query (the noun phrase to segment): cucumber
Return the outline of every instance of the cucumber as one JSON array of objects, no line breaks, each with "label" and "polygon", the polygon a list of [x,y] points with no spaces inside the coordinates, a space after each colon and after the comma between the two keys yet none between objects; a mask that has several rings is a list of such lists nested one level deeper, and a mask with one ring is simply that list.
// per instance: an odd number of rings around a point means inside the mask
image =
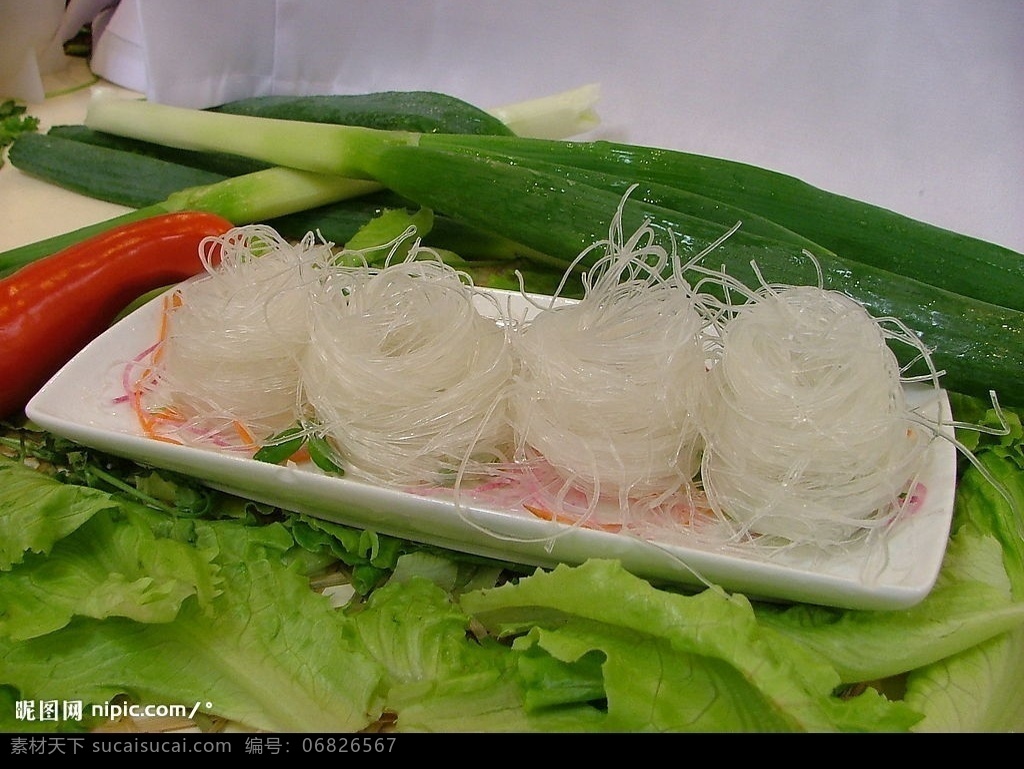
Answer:
[{"label": "cucumber", "polygon": [[270,167],[270,164],[225,153],[201,152],[172,148],[92,130],[83,125],[57,125],[50,128],[46,135],[52,137],[162,160],[176,165],[204,170],[225,177],[242,175]]},{"label": "cucumber", "polygon": [[452,96],[429,91],[390,91],[355,95],[269,96],[247,98],[226,103],[209,111],[230,114],[359,126],[384,130],[399,130],[430,133],[512,136],[512,132],[505,124],[485,111]]},{"label": "cucumber", "polygon": [[[397,193],[473,227],[489,230],[568,263],[593,242],[607,237],[609,220],[621,200],[618,193],[567,180],[563,176],[469,154],[427,148],[422,140],[418,146],[388,145],[374,160],[374,176]],[[948,389],[983,398],[993,389],[1004,404],[1024,405],[1024,313],[938,288],[915,279],[825,252],[816,253],[824,287],[844,292],[858,300],[877,318],[892,317],[904,322],[933,350],[934,365],[946,372],[942,381]],[[703,260],[708,267],[724,266],[729,273],[755,288],[758,280],[752,262],[767,281],[796,285],[817,284],[816,266],[799,246],[739,231]],[[674,238],[684,252],[695,253],[724,233],[724,227],[638,200],[630,199],[624,205],[622,226],[627,235],[648,219],[666,246]],[[893,350],[904,365],[912,363],[917,354],[905,345],[894,345]],[[910,372],[926,373],[919,363]]]},{"label": "cucumber", "polygon": [[540,140],[462,137],[431,137],[431,145],[485,154],[499,152],[526,162],[540,161],[560,164],[567,179],[575,168],[598,171],[632,181],[652,182],[697,193],[767,219],[841,256],[993,304],[1024,311],[1024,255],[1004,247],[922,222],[886,209],[817,188],[791,176],[747,164],[678,151],[609,142],[556,142]]},{"label": "cucumber", "polygon": [[19,137],[10,148],[8,157],[11,165],[28,174],[90,197],[134,208],[141,208],[164,200],[171,194],[184,188],[212,184],[227,178],[223,175],[149,156],[47,134],[26,134]]}]

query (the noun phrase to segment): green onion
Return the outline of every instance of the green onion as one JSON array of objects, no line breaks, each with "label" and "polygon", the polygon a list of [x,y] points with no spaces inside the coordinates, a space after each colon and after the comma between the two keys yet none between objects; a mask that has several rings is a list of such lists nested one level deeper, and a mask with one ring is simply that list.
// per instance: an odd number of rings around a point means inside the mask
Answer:
[{"label": "green onion", "polygon": [[[83,126],[57,126],[47,136],[34,136],[21,147],[28,171],[78,192],[125,205],[138,205],[140,210],[0,254],[0,276],[112,227],[157,214],[192,208],[218,213],[238,225],[293,216],[282,227],[317,229],[317,211],[312,218],[302,215],[318,207],[364,196],[382,187],[365,179],[357,181],[276,168],[246,158],[234,147],[216,156],[206,152],[161,152],[159,146],[90,130]],[[236,119],[230,112],[282,115],[282,131],[302,125],[295,116],[324,121],[345,119],[364,120],[376,125],[409,125],[506,134],[511,131],[495,115],[514,121],[517,130],[527,135],[569,136],[594,127],[596,120],[593,107],[599,93],[596,86],[585,87],[498,108],[493,116],[445,94],[390,92],[366,95],[281,98],[261,97],[228,103],[213,111],[203,111],[201,120]],[[499,258],[524,257],[544,261],[546,256],[497,236],[448,222],[444,227],[450,246]],[[337,209],[327,212],[329,223],[346,235],[366,221],[369,215],[357,211],[355,217]],[[198,179],[190,189],[180,189],[184,179]],[[69,143],[80,143],[77,152],[64,149]],[[153,195],[153,189],[162,189],[166,199]],[[132,178],[132,173],[148,175],[144,180]]]},{"label": "green onion", "polygon": [[367,168],[367,159],[388,144],[416,144],[423,134],[403,131],[382,131],[369,128],[236,115],[187,109],[138,100],[108,97],[95,99],[89,104],[85,125],[96,130],[187,150],[229,152],[275,165],[372,181],[374,176]]},{"label": "green onion", "polygon": [[298,171],[294,169],[274,167],[204,186],[186,189],[173,193],[164,201],[129,212],[118,217],[0,253],[0,275],[4,274],[116,226],[169,212],[188,210],[201,210],[220,215],[236,224],[252,223],[352,197],[362,196],[380,187],[372,182]]},{"label": "green onion", "polygon": [[[91,104],[85,122],[92,128],[177,147],[238,153],[270,163],[379,182],[415,202],[481,229],[492,231],[570,264],[581,251],[606,237],[608,222],[622,200],[618,191],[599,187],[574,176],[571,163],[560,174],[522,158],[490,156],[462,147],[458,137],[210,114],[144,102],[107,100]],[[791,285],[818,284],[851,294],[876,318],[896,318],[914,330],[934,352],[933,362],[946,373],[946,387],[983,398],[993,389],[1006,404],[1024,403],[1024,313],[975,299],[820,249],[814,249],[812,260],[799,245],[738,230],[705,259],[754,287],[760,280]],[[630,198],[623,207],[622,228],[631,233],[648,219],[654,231],[686,253],[696,254],[720,240],[728,229],[703,217]],[[475,137],[468,143],[477,148],[509,147],[518,140],[505,137]],[[601,171],[629,178],[620,163]],[[900,358],[907,367],[916,366],[914,359]]]},{"label": "green onion", "polygon": [[751,212],[743,221],[746,230],[754,215],[792,231],[843,257],[893,272],[957,293],[1019,310],[1024,310],[1024,255],[1002,246],[926,223],[877,206],[821,189],[789,175],[739,162],[678,151],[603,141],[585,142],[549,142],[520,138],[444,136],[431,141],[451,150],[498,157],[536,167],[543,162],[571,170],[574,179],[589,172],[697,193],[732,208]]},{"label": "green onion", "polygon": [[520,137],[533,137],[543,139],[564,139],[594,129],[599,125],[599,119],[593,108],[600,95],[600,87],[596,84],[589,84],[581,87],[543,97],[488,110],[494,116],[511,129],[513,134]]}]

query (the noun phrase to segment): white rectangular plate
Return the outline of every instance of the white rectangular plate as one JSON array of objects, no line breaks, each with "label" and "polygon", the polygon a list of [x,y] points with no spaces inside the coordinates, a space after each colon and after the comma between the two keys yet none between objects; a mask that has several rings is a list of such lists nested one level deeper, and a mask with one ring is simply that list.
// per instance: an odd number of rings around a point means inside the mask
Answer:
[{"label": "white rectangular plate", "polygon": [[[699,586],[694,573],[725,588],[754,597],[865,609],[899,609],[918,603],[932,589],[944,555],[951,522],[955,489],[956,451],[950,440],[933,440],[926,469],[920,480],[927,490],[923,506],[897,523],[886,538],[826,558],[790,549],[768,556],[726,550],[699,543],[683,546],[541,520],[525,510],[462,506],[437,496],[427,497],[326,475],[311,467],[273,465],[210,449],[189,447],[149,439],[142,434],[128,406],[118,402],[124,365],[156,340],[162,302],[157,298],[109,329],[66,365],[28,404],[27,415],[44,429],[80,443],[150,465],[184,473],[241,496],[338,523],[473,554],[537,566],[580,563],[591,557],[619,559],[630,571],[654,581]],[[939,396],[944,420],[950,419],[948,397],[929,388],[908,387],[908,397],[917,404]],[[500,292],[526,313],[528,304],[516,293]]]}]

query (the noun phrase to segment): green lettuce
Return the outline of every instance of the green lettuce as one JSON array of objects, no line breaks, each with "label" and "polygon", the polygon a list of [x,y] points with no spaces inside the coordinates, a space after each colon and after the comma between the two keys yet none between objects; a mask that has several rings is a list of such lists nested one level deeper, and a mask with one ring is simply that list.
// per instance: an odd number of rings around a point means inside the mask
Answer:
[{"label": "green lettuce", "polygon": [[[690,597],[660,590],[626,572],[617,561],[592,560],[577,568],[559,567],[510,585],[465,595],[461,606],[497,635],[520,634],[514,648],[526,654],[543,652],[577,672],[600,670],[604,717],[602,727],[606,731],[896,731],[909,729],[920,717],[901,703],[889,701],[870,688],[856,698],[838,698],[839,676],[829,664],[801,646],[762,629],[747,598],[712,589]],[[581,685],[578,677],[574,687],[592,699],[595,691]]]},{"label": "green lettuce", "polygon": [[[917,730],[935,732],[966,732],[1021,731],[1024,724],[1024,627],[1019,627],[936,663],[911,671],[907,678],[906,701],[925,715]],[[1002,586],[1016,601],[1024,603],[1024,538],[1021,534],[1021,512],[1024,508],[1024,436],[1018,413],[1008,415],[1010,426],[1008,434],[984,439],[977,448],[978,460],[990,478],[973,466],[965,471],[957,492],[957,519],[960,535],[981,538],[998,545],[1006,576]],[[988,424],[995,422],[993,413],[988,415]],[[1000,486],[1005,495],[991,483],[991,478]]]},{"label": "green lettuce", "polygon": [[348,628],[351,640],[365,649],[385,671],[385,711],[392,715],[395,730],[407,732],[474,732],[585,731],[598,727],[601,715],[587,705],[532,712],[525,707],[526,690],[515,674],[517,652],[489,637],[475,638],[471,635],[471,619],[448,591],[425,576],[416,575],[393,581],[374,593]]},{"label": "green lettuce", "polygon": [[942,571],[932,592],[916,606],[900,611],[843,611],[820,606],[796,605],[785,608],[763,604],[757,608],[758,616],[764,626],[814,651],[835,667],[844,683],[871,681],[896,675],[944,659],[1024,624],[1024,602],[1015,601],[1010,593],[1002,561],[1002,550],[995,540],[962,530],[951,537]]},{"label": "green lettuce", "polygon": [[[0,459],[0,662],[0,729],[26,731],[46,725],[14,719],[17,701],[65,700],[99,705],[121,695],[138,704],[185,704],[258,730],[321,732],[384,728],[400,731],[715,731],[988,731],[1021,729],[1024,718],[1024,549],[1019,512],[1024,504],[1024,442],[1018,416],[1010,412],[1008,433],[975,438],[978,467],[966,465],[960,483],[950,546],[936,587],[920,605],[899,612],[854,612],[820,607],[759,604],[712,587],[692,596],[655,588],[612,561],[598,560],[517,577],[500,563],[458,556],[278,511],[238,515],[237,499],[213,496],[206,517],[148,509],[125,497],[58,480]],[[310,588],[313,572],[338,565],[355,580],[353,600],[341,608]],[[54,725],[65,730],[85,727],[89,720]]]},{"label": "green lettuce", "polygon": [[401,540],[381,535],[371,531],[359,530],[305,516],[293,516],[286,523],[296,543],[309,552],[325,554],[344,563],[348,567],[354,589],[361,595],[367,594],[384,581],[394,568],[401,554],[409,549],[409,545]]},{"label": "green lettuce", "polygon": [[[1024,693],[1018,683],[1024,679],[1024,539],[1021,535],[1021,512],[1024,508],[1024,437],[1019,414],[1008,410],[1002,415],[1009,428],[1003,434],[969,433],[968,439],[978,464],[967,464],[958,483],[953,532],[936,588],[918,605],[902,612],[845,612],[818,607],[796,606],[786,609],[764,606],[758,612],[763,625],[809,648],[834,665],[847,683],[906,674],[904,701],[923,716],[916,731],[963,731],[1018,730],[1024,727]],[[993,410],[976,421],[995,429],[1003,423]]]},{"label": "green lettuce", "polygon": [[[61,700],[97,705],[123,694],[138,703],[165,704],[186,703],[257,729],[276,731],[353,731],[375,722],[381,709],[381,669],[370,657],[342,639],[346,618],[309,587],[309,579],[291,556],[295,542],[283,524],[248,526],[234,520],[212,521],[174,518],[107,496],[107,505],[119,510],[95,527],[82,525],[53,548],[48,565],[26,561],[0,577],[0,593],[10,596],[23,585],[33,584],[32,602],[40,608],[47,594],[64,603],[56,620],[39,621],[21,606],[6,617],[5,634],[0,637],[0,683],[28,701]],[[102,587],[104,608],[87,611],[69,609],[84,588],[74,583],[80,578]],[[10,713],[2,713],[0,727],[21,729]],[[67,485],[66,490],[93,499],[92,490]],[[160,611],[146,611],[146,604],[160,604]],[[5,487],[0,493],[0,507],[7,504]],[[49,485],[58,482],[39,476]]]},{"label": "green lettuce", "polygon": [[940,662],[914,671],[909,675],[904,700],[911,706],[923,714],[924,718],[914,729],[919,732],[951,733],[1019,732],[1024,730],[1024,695],[1020,686],[1024,676],[1024,628],[999,636]]},{"label": "green lettuce", "polygon": [[100,510],[111,508],[109,495],[94,490],[54,483],[44,475],[23,465],[0,456],[0,491],[3,513],[0,517],[0,572],[7,571],[31,552],[47,553],[55,542],[74,531]]},{"label": "green lettuce", "polygon": [[168,622],[174,619],[185,597],[195,596],[201,605],[208,605],[216,591],[217,571],[210,568],[205,553],[193,546],[159,534],[160,529],[143,510],[126,507],[122,510],[101,510],[80,528],[76,536],[68,537],[55,544],[49,556],[30,556],[0,582],[0,635],[15,641],[41,636],[64,627],[76,616],[99,618],[122,616],[145,622]]}]

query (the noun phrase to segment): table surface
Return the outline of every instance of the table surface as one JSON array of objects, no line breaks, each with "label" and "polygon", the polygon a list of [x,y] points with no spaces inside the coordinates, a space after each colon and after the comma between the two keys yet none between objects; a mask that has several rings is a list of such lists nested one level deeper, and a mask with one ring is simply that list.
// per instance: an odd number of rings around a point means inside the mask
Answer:
[{"label": "table surface", "polygon": [[[0,251],[6,250],[114,217],[129,210],[121,206],[94,200],[31,177],[5,161],[0,171]],[[39,131],[44,132],[54,125],[82,123],[92,88],[99,86],[114,88],[128,95],[133,92],[100,82],[95,86],[83,87],[64,94],[48,98],[42,103],[29,105],[28,113],[40,119]],[[69,71],[47,78],[48,89],[57,91],[75,87],[93,79],[83,60],[74,61]]]}]

